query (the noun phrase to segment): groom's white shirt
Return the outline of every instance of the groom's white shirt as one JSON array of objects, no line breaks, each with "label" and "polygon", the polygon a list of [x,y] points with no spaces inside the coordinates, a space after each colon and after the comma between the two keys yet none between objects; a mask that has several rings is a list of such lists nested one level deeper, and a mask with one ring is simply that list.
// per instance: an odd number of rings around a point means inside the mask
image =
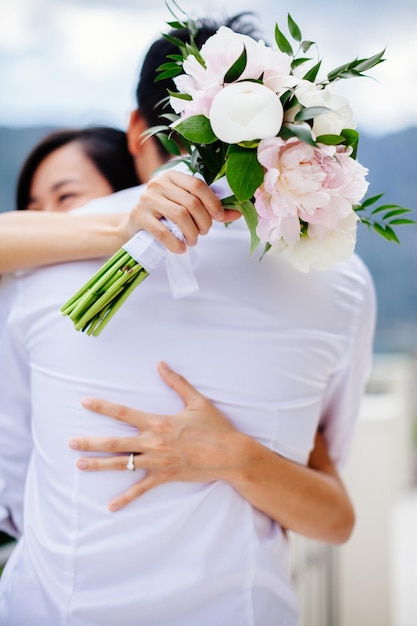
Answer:
[{"label": "groom's white shirt", "polygon": [[[34,447],[26,480],[24,533],[2,576],[0,590],[0,623],[83,626],[150,626],[211,626],[219,624],[296,626],[298,619],[297,603],[289,579],[288,546],[285,531],[244,500],[227,483],[171,483],[152,490],[118,513],[108,513],[107,502],[141,477],[139,472],[82,473],[74,466],[78,455],[67,447],[70,437],[90,435],[128,435],[132,428],[81,408],[84,396],[96,396],[154,412],[176,413],[182,403],[161,381],[155,367],[162,358],[212,400],[240,428],[285,457],[306,464],[319,423],[324,427],[332,458],[340,466],[345,462],[363,389],[370,369],[375,308],[373,284],[366,269],[356,256],[332,270],[304,275],[291,268],[281,258],[249,256],[249,236],[243,220],[227,227],[216,222],[208,236],[199,239],[198,292],[180,300],[172,299],[164,267],[158,268],[141,284],[97,339],[75,332],[70,321],[59,314],[59,307],[97,270],[103,261],[67,263],[24,274],[18,281],[16,301],[10,320],[4,372],[0,375],[1,427],[9,435],[7,472],[20,462],[19,441],[13,439],[13,430],[25,414],[31,416]],[[112,211],[112,197],[93,202],[103,211]],[[0,496],[3,512],[10,510],[6,490]]]}]

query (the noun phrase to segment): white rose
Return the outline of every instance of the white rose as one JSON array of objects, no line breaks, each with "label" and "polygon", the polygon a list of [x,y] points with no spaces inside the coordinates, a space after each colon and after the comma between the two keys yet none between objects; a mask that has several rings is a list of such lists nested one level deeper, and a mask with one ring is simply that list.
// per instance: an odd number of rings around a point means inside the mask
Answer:
[{"label": "white rose", "polygon": [[[301,81],[300,85],[295,88],[295,94],[300,104],[305,107],[311,107],[322,106],[327,107],[330,111],[314,118],[312,131],[316,137],[327,134],[334,134],[338,135],[344,128],[355,129],[356,125],[351,108],[347,100],[342,96],[334,94],[330,88],[318,88],[315,84],[308,81]],[[294,108],[294,114],[296,113]]]},{"label": "white rose", "polygon": [[247,81],[242,81],[225,86],[214,98],[210,110],[209,117],[214,134],[223,142],[231,144],[276,136],[281,128],[283,119],[283,109],[279,97],[268,88],[258,83]]}]

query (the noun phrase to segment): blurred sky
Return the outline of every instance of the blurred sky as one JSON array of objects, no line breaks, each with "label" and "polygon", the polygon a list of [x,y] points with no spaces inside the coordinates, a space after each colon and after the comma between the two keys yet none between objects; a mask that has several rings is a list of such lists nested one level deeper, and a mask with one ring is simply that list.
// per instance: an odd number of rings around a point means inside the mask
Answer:
[{"label": "blurred sky", "polygon": [[[0,124],[8,126],[110,124],[125,128],[129,110],[134,107],[133,93],[143,51],[165,27],[165,22],[171,17],[163,0],[0,0]],[[266,41],[272,41],[276,20],[284,29],[288,10],[299,25],[306,39],[317,41],[325,72],[356,57],[370,56],[387,46],[386,62],[373,70],[372,75],[376,80],[362,78],[342,81],[337,90],[349,98],[360,129],[369,134],[383,135],[409,126],[417,126],[417,0],[296,0],[214,0],[181,0],[180,6],[192,15],[211,15],[216,18],[243,10],[255,10]]]}]

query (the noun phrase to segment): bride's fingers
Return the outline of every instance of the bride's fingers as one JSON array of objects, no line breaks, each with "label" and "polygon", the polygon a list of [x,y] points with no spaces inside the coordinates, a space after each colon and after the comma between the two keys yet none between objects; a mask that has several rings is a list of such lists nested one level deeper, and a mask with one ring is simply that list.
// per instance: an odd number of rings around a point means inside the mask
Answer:
[{"label": "bride's fingers", "polygon": [[131,461],[130,454],[126,454],[108,457],[85,457],[77,459],[76,465],[79,469],[87,471],[128,471],[128,465],[132,460],[134,469],[143,469],[143,463],[141,463],[139,457],[142,455],[139,453],[134,453],[134,457]]},{"label": "bride's fingers", "polygon": [[82,406],[90,411],[111,417],[119,421],[133,425],[140,429],[145,428],[148,424],[148,414],[138,410],[97,398],[84,398],[82,401]]},{"label": "bride's fingers", "polygon": [[114,512],[123,508],[148,491],[165,482],[160,475],[158,476],[152,473],[147,473],[145,477],[134,484],[128,489],[110,502],[108,507],[110,511]]},{"label": "bride's fingers", "polygon": [[120,453],[140,452],[141,451],[136,449],[138,445],[138,437],[82,437],[80,438],[72,438],[69,442],[69,446],[72,450],[91,451],[99,452]]}]

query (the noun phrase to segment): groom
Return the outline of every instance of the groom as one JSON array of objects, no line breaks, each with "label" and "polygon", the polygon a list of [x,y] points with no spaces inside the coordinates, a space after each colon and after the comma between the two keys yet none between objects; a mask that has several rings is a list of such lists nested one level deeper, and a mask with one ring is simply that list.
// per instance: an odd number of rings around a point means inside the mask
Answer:
[{"label": "groom", "polygon": [[[186,175],[167,171],[143,188],[136,210],[148,215],[150,232],[155,231],[172,247],[180,246],[157,220],[162,214],[179,224],[190,244],[209,229],[213,218],[221,217],[198,243],[200,291],[183,300],[172,300],[163,268],[158,268],[132,295],[98,340],[75,332],[71,324],[59,314],[59,307],[102,263],[80,262],[50,267],[24,275],[19,281],[17,303],[11,320],[7,353],[8,370],[0,379],[4,427],[30,413],[34,445],[26,481],[24,533],[6,569],[0,592],[0,622],[18,625],[51,626],[65,622],[71,625],[181,626],[237,624],[294,626],[298,621],[297,603],[288,575],[288,544],[281,512],[291,498],[277,499],[287,476],[282,471],[282,456],[292,460],[302,476],[319,427],[323,428],[334,462],[343,463],[371,360],[375,294],[367,271],[356,257],[327,272],[298,273],[279,258],[267,257],[261,263],[248,256],[248,232],[240,220],[225,228],[221,222],[231,220],[207,185]],[[129,144],[141,179],[148,180],[153,170],[167,159],[154,139],[142,143],[141,132],[154,123],[154,106],[160,99],[153,85],[155,71],[170,50],[163,38],[152,46],[144,62],[138,89],[138,109],[130,115]],[[109,501],[123,489],[135,495],[144,494],[114,515],[105,510]],[[94,461],[96,450],[118,453]],[[139,453],[133,459],[134,473],[125,467],[132,451]],[[94,474],[79,469],[98,469],[124,469]],[[186,377],[182,379],[161,362],[161,358]],[[10,441],[17,459],[21,441]],[[78,454],[88,441],[93,454]],[[305,499],[313,496],[306,482]],[[122,437],[126,449],[117,448]],[[121,407],[140,407],[140,412]]]}]

